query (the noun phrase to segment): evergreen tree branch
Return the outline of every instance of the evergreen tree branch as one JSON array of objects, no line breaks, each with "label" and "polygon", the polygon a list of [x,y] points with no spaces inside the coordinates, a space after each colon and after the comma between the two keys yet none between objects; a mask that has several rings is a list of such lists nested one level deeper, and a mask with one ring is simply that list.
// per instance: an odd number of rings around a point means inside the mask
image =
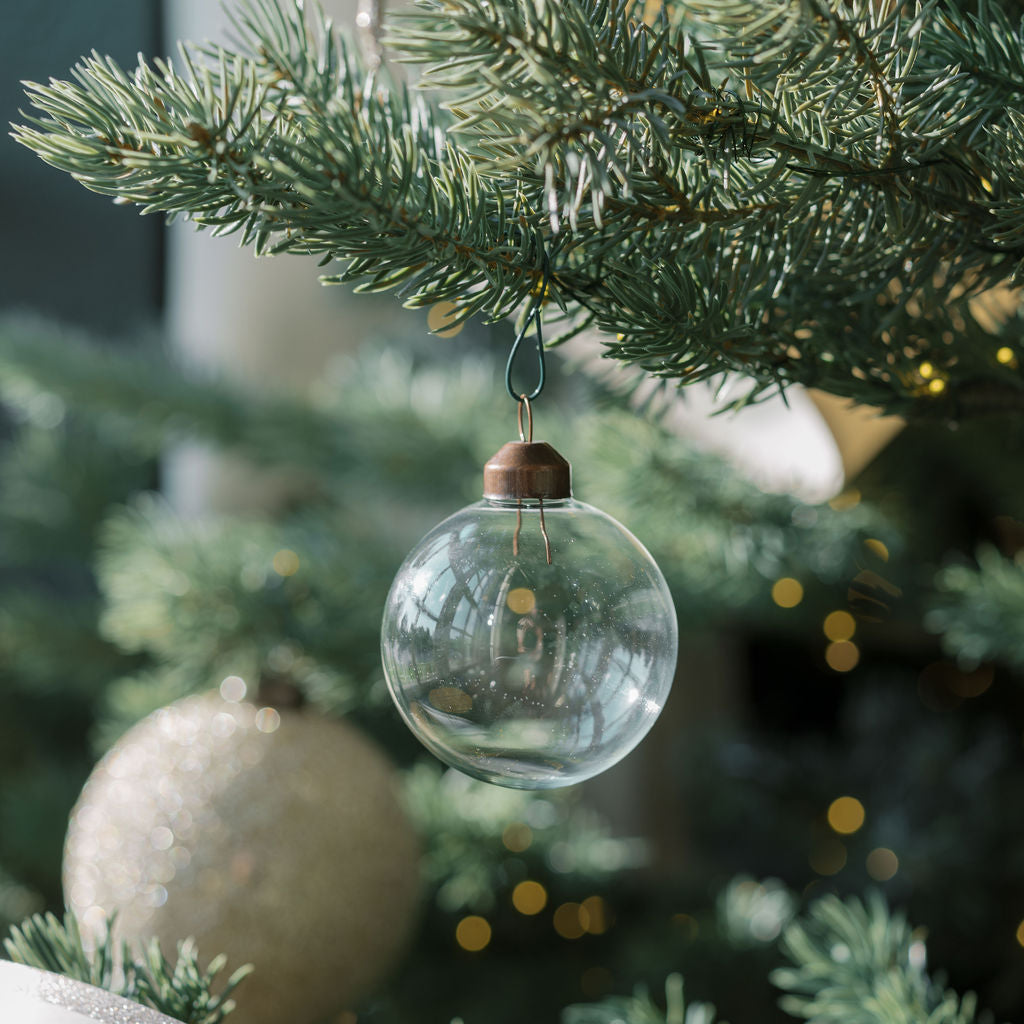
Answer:
[{"label": "evergreen tree branch", "polygon": [[[229,233],[261,252],[300,252],[347,264],[328,278],[397,290],[412,305],[453,298],[460,319],[478,314],[494,320],[515,311],[547,275],[547,300],[571,333],[586,322],[609,334],[608,354],[683,383],[733,371],[752,378],[749,399],[798,381],[911,416],[970,416],[980,391],[1018,405],[1021,373],[993,359],[1007,338],[969,326],[971,297],[1014,275],[1024,255],[1023,119],[994,85],[1006,74],[1012,98],[1024,83],[1022,31],[988,4],[972,17],[941,0],[911,6],[860,0],[773,0],[772,4],[678,2],[650,27],[619,0],[422,0],[418,12],[394,18],[389,37],[404,59],[426,63],[425,82],[447,94],[448,115],[355,63],[327,20],[279,0],[256,0],[236,16],[243,52],[212,47],[185,49],[181,74],[160,60],[129,73],[97,55],[77,67],[74,81],[28,86],[39,115],[14,130],[18,139],[95,190]],[[942,392],[919,386],[918,363],[951,367]]]},{"label": "evergreen tree branch", "polygon": [[976,1019],[976,1000],[971,993],[961,997],[936,985],[924,970],[924,945],[900,915],[891,914],[880,896],[874,893],[865,903],[854,897],[843,901],[832,895],[817,900],[804,917],[791,924],[784,933],[780,946],[795,966],[774,971],[771,979],[788,994],[780,1001],[783,1008],[793,1016],[809,1020],[813,1024],[949,1024],[972,1024]]},{"label": "evergreen tree branch", "polygon": [[157,1010],[187,1024],[219,1024],[235,1007],[230,994],[251,971],[249,966],[238,969],[227,979],[218,995],[211,991],[226,962],[223,957],[215,957],[206,971],[200,970],[194,945],[189,942],[179,944],[177,958],[173,963],[164,957],[155,939],[147,946],[141,959],[132,958],[126,943],[116,943],[108,929],[92,951],[86,951],[75,917],[68,912],[62,921],[52,914],[34,915],[13,929],[4,943],[8,956],[15,962],[66,976],[109,991]]},{"label": "evergreen tree branch", "polygon": [[679,974],[672,974],[665,981],[666,1007],[664,1011],[655,1004],[646,990],[640,989],[631,997],[611,997],[598,1003],[572,1005],[563,1010],[560,1024],[715,1024],[717,1018],[715,1009],[711,1004],[700,1002],[687,1003],[684,997],[683,979]]},{"label": "evergreen tree branch", "polygon": [[994,548],[984,547],[977,552],[977,567],[952,565],[940,571],[936,579],[937,596],[925,619],[926,626],[942,636],[942,643],[947,652],[969,664],[987,661],[996,661],[1016,669],[1024,668],[1024,566],[1019,559],[1005,559]]}]

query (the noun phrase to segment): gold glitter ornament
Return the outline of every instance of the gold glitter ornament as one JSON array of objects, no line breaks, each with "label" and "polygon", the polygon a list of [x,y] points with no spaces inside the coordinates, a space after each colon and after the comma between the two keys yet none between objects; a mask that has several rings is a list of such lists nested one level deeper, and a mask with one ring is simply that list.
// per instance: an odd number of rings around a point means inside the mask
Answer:
[{"label": "gold glitter ornament", "polygon": [[115,936],[135,942],[157,935],[167,953],[177,941],[192,935],[205,958],[224,952],[233,968],[249,961],[257,969],[236,991],[238,1020],[247,1024],[312,1024],[372,989],[400,956],[415,922],[419,891],[418,844],[396,797],[393,769],[379,749],[351,725],[301,712],[252,707],[212,693],[185,699],[151,714],[122,737],[94,769],[72,814],[64,854],[64,894],[86,937],[98,935],[106,918],[116,913]]}]

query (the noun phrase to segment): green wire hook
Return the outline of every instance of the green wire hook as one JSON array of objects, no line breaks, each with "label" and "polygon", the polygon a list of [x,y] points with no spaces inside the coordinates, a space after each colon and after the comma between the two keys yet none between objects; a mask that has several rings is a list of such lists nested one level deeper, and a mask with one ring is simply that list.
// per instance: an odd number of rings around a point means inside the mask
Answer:
[{"label": "green wire hook", "polygon": [[[515,339],[507,361],[505,373],[505,383],[507,391],[511,398],[519,403],[524,398],[532,401],[539,396],[545,384],[546,372],[544,346],[542,332],[542,305],[547,292],[550,275],[549,261],[544,253],[542,284],[539,292],[534,298],[522,328]],[[513,365],[522,342],[530,330],[531,324],[535,324],[538,365],[538,381],[533,391],[528,394],[517,392],[512,383]]]}]

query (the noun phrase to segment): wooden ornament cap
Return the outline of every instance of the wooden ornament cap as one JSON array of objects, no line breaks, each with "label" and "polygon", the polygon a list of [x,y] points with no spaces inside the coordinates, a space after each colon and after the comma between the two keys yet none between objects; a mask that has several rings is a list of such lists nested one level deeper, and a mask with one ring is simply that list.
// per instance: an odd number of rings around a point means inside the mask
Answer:
[{"label": "wooden ornament cap", "polygon": [[571,465],[550,445],[545,442],[518,441],[506,443],[484,466],[484,498],[492,500],[511,500],[534,499],[556,500],[571,498]]}]

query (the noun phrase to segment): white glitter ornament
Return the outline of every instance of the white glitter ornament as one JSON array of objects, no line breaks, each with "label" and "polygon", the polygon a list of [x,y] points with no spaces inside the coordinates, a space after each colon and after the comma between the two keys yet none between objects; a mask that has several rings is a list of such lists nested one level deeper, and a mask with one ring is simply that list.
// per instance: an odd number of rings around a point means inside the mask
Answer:
[{"label": "white glitter ornament", "polygon": [[116,913],[115,936],[134,943],[156,934],[167,954],[179,940],[193,935],[204,958],[226,953],[231,969],[252,962],[257,970],[236,990],[237,1018],[247,1024],[307,1024],[347,1006],[378,983],[403,950],[416,918],[419,873],[417,840],[397,800],[392,767],[380,750],[351,725],[301,712],[260,709],[210,694],[184,699],[149,716],[124,735],[93,771],[71,816],[64,857],[64,894],[86,937],[98,935],[105,918]]},{"label": "white glitter ornament", "polygon": [[181,1024],[177,1020],[97,987],[56,974],[19,964],[0,961],[0,1020],[7,1024],[121,1024]]}]

